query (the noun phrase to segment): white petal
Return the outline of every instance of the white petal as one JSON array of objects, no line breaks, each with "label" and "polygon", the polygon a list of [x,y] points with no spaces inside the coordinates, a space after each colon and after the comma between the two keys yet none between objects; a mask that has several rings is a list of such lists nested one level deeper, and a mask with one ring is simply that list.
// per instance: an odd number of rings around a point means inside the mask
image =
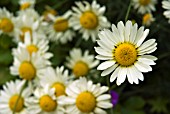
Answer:
[{"label": "white petal", "polygon": [[117,64],[114,65],[109,68],[105,70],[101,73],[101,76],[105,76],[109,74],[115,70],[115,68],[119,65]]},{"label": "white petal", "polygon": [[115,63],[116,62],[112,60],[110,61],[106,61],[100,64],[97,68],[97,70],[104,70],[114,65]]},{"label": "white petal", "polygon": [[105,109],[110,108],[113,106],[110,102],[98,102],[97,105],[98,107],[103,108]]},{"label": "white petal", "polygon": [[147,72],[152,71],[152,68],[150,66],[138,61],[134,64],[137,69],[142,72]]},{"label": "white petal", "polygon": [[104,94],[100,96],[95,100],[100,101],[107,100],[111,98],[112,97],[108,94]]}]

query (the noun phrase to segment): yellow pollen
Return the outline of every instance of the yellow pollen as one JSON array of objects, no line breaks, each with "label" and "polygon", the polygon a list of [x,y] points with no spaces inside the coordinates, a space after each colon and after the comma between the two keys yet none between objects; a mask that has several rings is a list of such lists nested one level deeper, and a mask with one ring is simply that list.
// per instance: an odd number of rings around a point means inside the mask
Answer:
[{"label": "yellow pollen", "polygon": [[0,20],[0,29],[4,32],[12,32],[14,28],[14,26],[11,20],[7,18],[3,18],[1,19]]},{"label": "yellow pollen", "polygon": [[98,19],[96,15],[91,11],[88,11],[84,12],[80,18],[80,23],[82,26],[83,27],[87,29],[95,29],[98,25]]},{"label": "yellow pollen", "polygon": [[37,52],[38,50],[37,46],[36,46],[32,44],[28,46],[27,45],[27,49],[30,54],[30,56],[33,52]]},{"label": "yellow pollen", "polygon": [[19,68],[19,74],[21,78],[28,80],[33,80],[31,79],[35,78],[36,74],[36,70],[34,66],[32,65],[33,64],[27,61],[23,61],[25,62],[22,62]]},{"label": "yellow pollen", "polygon": [[139,0],[140,5],[146,6],[147,5],[152,1],[150,0]]},{"label": "yellow pollen", "polygon": [[56,97],[63,95],[65,95],[65,86],[61,83],[57,83],[59,82],[55,83],[54,83],[52,87],[55,88],[55,93]]},{"label": "yellow pollen", "polygon": [[96,99],[94,95],[92,93],[88,92],[84,92],[80,93],[76,99],[76,105],[77,107],[81,112],[88,113],[92,112],[95,108],[96,106]]},{"label": "yellow pollen", "polygon": [[88,74],[89,69],[88,65],[84,62],[82,61],[78,61],[75,65],[73,69],[73,73],[74,73],[76,77],[84,76]]},{"label": "yellow pollen", "polygon": [[134,64],[137,59],[137,50],[134,45],[133,45],[129,43],[123,43],[119,45],[118,45],[114,51],[113,49],[113,54],[115,58],[117,63],[118,63],[122,66],[129,66],[133,64]]},{"label": "yellow pollen", "polygon": [[54,24],[53,27],[56,32],[62,32],[68,29],[68,20],[61,18],[59,19],[57,19]]},{"label": "yellow pollen", "polygon": [[32,38],[32,29],[29,27],[23,27],[22,29],[21,27],[21,31],[22,33],[20,35],[20,39],[23,43],[24,41],[26,31],[27,32],[29,32]]},{"label": "yellow pollen", "polygon": [[[15,112],[20,112],[24,107],[24,100],[21,96],[20,99],[19,98],[18,103],[17,100],[19,96],[17,95],[15,95],[11,97],[9,101],[9,106],[12,111],[14,111],[14,107],[15,108]],[[17,103],[17,105],[15,104]]]},{"label": "yellow pollen", "polygon": [[55,110],[57,106],[57,102],[54,100],[48,95],[45,95],[41,97],[39,101],[39,104],[42,110],[47,112],[51,112]]},{"label": "yellow pollen", "polygon": [[151,14],[148,13],[144,15],[143,18],[142,23],[145,25],[151,18]]},{"label": "yellow pollen", "polygon": [[30,7],[32,5],[28,2],[25,3],[20,6],[21,11],[22,10],[24,10]]}]

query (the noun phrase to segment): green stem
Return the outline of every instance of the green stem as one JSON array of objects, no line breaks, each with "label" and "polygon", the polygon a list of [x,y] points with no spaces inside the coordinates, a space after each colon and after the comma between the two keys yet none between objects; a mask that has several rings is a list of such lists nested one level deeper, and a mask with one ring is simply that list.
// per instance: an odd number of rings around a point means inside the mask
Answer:
[{"label": "green stem", "polygon": [[22,93],[26,86],[28,82],[27,80],[22,87],[18,97],[16,103],[14,107],[13,114],[15,114],[15,111],[19,101],[21,97]]},{"label": "green stem", "polygon": [[52,7],[52,8],[56,9],[62,6],[63,6],[64,3],[68,1],[69,0],[62,0],[62,1],[53,6]]},{"label": "green stem", "polygon": [[128,19],[131,8],[132,4],[132,0],[130,0],[130,1],[126,15],[125,19],[125,23]]}]

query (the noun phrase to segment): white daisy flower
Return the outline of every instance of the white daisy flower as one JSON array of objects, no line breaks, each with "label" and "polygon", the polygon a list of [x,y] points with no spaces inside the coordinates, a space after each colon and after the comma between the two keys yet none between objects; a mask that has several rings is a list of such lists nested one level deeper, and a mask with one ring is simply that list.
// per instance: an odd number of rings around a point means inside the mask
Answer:
[{"label": "white daisy flower", "polygon": [[19,0],[20,10],[24,10],[28,8],[34,8],[35,2],[37,0]]},{"label": "white daisy flower", "polygon": [[22,47],[27,49],[27,50],[30,54],[31,55],[34,51],[34,53],[38,53],[45,59],[50,59],[53,55],[52,53],[48,52],[47,52],[49,48],[48,43],[50,42],[44,38],[42,40],[42,36],[40,39],[39,36],[38,37],[36,33],[34,33],[32,34],[32,38],[29,32],[26,33],[25,34],[25,42],[19,42],[19,47]]},{"label": "white daisy flower", "polygon": [[51,67],[49,67],[45,69],[41,72],[40,82],[42,86],[48,84],[50,87],[55,88],[55,93],[56,97],[63,95],[65,95],[65,89],[67,86],[69,82],[68,71],[69,70],[64,70],[64,69],[63,65],[62,67],[58,67],[55,69]]},{"label": "white daisy flower", "polygon": [[154,39],[146,40],[148,41],[144,42],[145,39],[149,33],[148,29],[144,30],[144,27],[140,27],[139,30],[137,24],[132,25],[132,21],[127,21],[125,26],[121,20],[117,25],[117,29],[113,23],[112,26],[112,33],[111,31],[106,29],[100,32],[99,35],[100,40],[97,41],[99,47],[95,47],[95,51],[99,54],[95,57],[100,60],[105,60],[107,61],[101,63],[97,68],[99,70],[104,70],[101,75],[101,76],[105,76],[113,72],[110,78],[110,82],[113,82],[117,77],[117,85],[119,85],[125,81],[127,75],[128,80],[132,85],[134,81],[137,85],[139,83],[138,79],[143,81],[144,79],[142,72],[147,72],[152,71],[152,69],[150,65],[154,65],[157,64],[153,61],[157,60],[157,58],[151,55],[147,55],[153,52],[157,49],[157,44]]},{"label": "white daisy flower", "polygon": [[157,0],[133,0],[132,3],[133,1],[132,5],[135,7],[133,8],[138,10],[138,13],[144,14],[147,13],[151,13],[151,11],[155,11],[156,9],[155,10],[155,5],[157,2]]},{"label": "white daisy flower", "polygon": [[92,68],[93,68],[98,65],[99,61],[98,60],[94,60],[94,55],[89,55],[89,51],[87,49],[84,53],[80,50],[82,49],[76,49],[76,48],[70,51],[70,57],[68,57],[66,58],[68,62],[67,61],[66,66],[72,70],[73,74],[75,77],[86,76]]},{"label": "white daisy flower", "polygon": [[49,15],[57,16],[58,14],[59,13],[52,8],[48,6],[44,7],[47,9],[44,11],[42,16],[44,21],[51,22],[52,20]]},{"label": "white daisy flower", "polygon": [[63,107],[63,102],[62,97],[57,97],[56,99],[55,94],[55,89],[53,88],[54,89],[49,89],[48,85],[44,85],[46,86],[43,88],[37,88],[34,93],[34,96],[27,99],[26,100],[26,104],[28,108],[29,114],[64,114],[65,110]]},{"label": "white daisy flower", "polygon": [[27,49],[20,47],[16,49],[13,49],[13,51],[14,61],[13,66],[10,67],[11,74],[14,75],[19,75],[20,77],[21,78],[27,80],[31,80],[39,77],[38,76],[38,75],[40,71],[41,70],[45,68],[49,65],[49,61],[45,60],[42,56],[37,53],[32,53],[30,56],[30,54],[27,50]]},{"label": "white daisy flower", "polygon": [[[1,100],[0,105],[0,113],[3,114],[13,114],[14,109],[15,110],[15,114],[28,114],[25,106],[25,99],[26,99],[30,96],[32,91],[31,86],[26,87],[23,91],[20,97],[20,99],[19,96],[20,92],[25,82],[26,81],[15,80],[17,81],[12,81],[5,83],[7,84],[3,86],[3,90],[0,91],[0,102]],[[18,104],[17,101],[19,97]],[[17,104],[16,106],[16,102]]]},{"label": "white daisy flower", "polygon": [[82,37],[86,40],[88,40],[90,37],[94,43],[95,42],[97,37],[97,32],[98,34],[99,29],[106,28],[110,27],[110,23],[108,22],[106,16],[105,18],[104,13],[106,9],[106,7],[105,6],[101,7],[99,6],[101,5],[97,4],[96,0],[93,0],[92,4],[90,4],[86,1],[80,2],[75,2],[75,3],[78,7],[79,8],[75,7],[72,8],[74,12],[72,17],[71,20],[71,24],[75,30],[79,30],[79,32],[83,35]]},{"label": "white daisy flower", "polygon": [[168,23],[169,22],[170,24],[170,0],[164,1],[166,0],[162,1],[162,7],[167,10],[163,12],[165,13],[163,13],[165,17],[169,19]]},{"label": "white daisy flower", "polygon": [[107,114],[107,112],[102,109],[107,109],[112,107],[112,105],[110,101],[111,96],[109,95],[111,94],[103,94],[108,91],[109,88],[105,86],[101,86],[100,84],[93,84],[92,81],[87,81],[86,78],[79,78],[81,79],[77,80],[68,86],[66,90],[67,95],[69,95],[63,100],[65,101],[67,105],[66,106],[66,112],[69,114]]},{"label": "white daisy flower", "polygon": [[16,27],[15,22],[16,24],[16,20],[13,15],[14,14],[11,14],[8,10],[7,12],[6,8],[0,8],[0,35],[3,33],[9,35],[9,36],[13,36],[16,30],[15,25]]},{"label": "white daisy flower", "polygon": [[71,29],[70,23],[71,23],[70,19],[69,19],[72,13],[71,11],[67,11],[63,16],[59,16],[55,17],[52,15],[48,15],[53,21],[54,22],[50,24],[48,28],[47,26],[47,33],[48,35],[50,40],[56,42],[61,42],[62,44],[67,43],[67,42],[73,40],[71,39],[75,36],[75,32],[72,30]]},{"label": "white daisy flower", "polygon": [[146,26],[150,26],[153,21],[155,21],[155,18],[152,17],[154,16],[150,13],[145,13],[147,14],[143,15],[142,22],[142,24]]}]

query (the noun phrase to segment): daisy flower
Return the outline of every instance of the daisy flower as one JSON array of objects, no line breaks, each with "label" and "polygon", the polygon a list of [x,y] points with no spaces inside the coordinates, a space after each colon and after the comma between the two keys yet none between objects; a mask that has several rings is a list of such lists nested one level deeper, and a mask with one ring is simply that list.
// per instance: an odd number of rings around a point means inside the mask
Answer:
[{"label": "daisy flower", "polygon": [[97,37],[97,32],[98,34],[99,29],[110,27],[110,23],[108,22],[106,16],[105,18],[104,13],[106,9],[106,7],[105,6],[101,7],[99,6],[101,5],[97,4],[96,0],[93,0],[92,4],[89,4],[89,3],[85,1],[81,2],[76,2],[74,3],[78,6],[72,8],[74,12],[72,17],[71,20],[71,24],[75,30],[79,30],[79,31],[82,35],[83,39],[88,40],[90,37],[94,43],[95,42]]},{"label": "daisy flower", "polygon": [[56,42],[61,42],[62,44],[67,43],[67,42],[72,40],[72,39],[75,35],[75,33],[72,29],[71,31],[70,21],[71,23],[70,19],[69,19],[72,13],[71,11],[67,11],[63,16],[59,16],[55,17],[52,15],[48,15],[53,21],[53,23],[48,26],[50,27],[47,27],[47,33],[49,37],[50,40]]},{"label": "daisy flower", "polygon": [[89,55],[89,51],[87,49],[84,53],[80,50],[82,49],[76,49],[76,48],[70,51],[70,57],[68,57],[66,58],[68,62],[67,61],[66,66],[72,70],[74,76],[76,77],[85,76],[89,73],[90,69],[91,69],[98,65],[99,61],[98,60],[94,60],[94,55]]},{"label": "daisy flower", "polygon": [[49,89],[48,85],[44,85],[46,86],[43,88],[37,88],[34,93],[34,96],[30,97],[31,98],[26,99],[26,104],[28,108],[27,108],[30,114],[64,114],[64,110],[65,111],[62,104],[63,104],[63,102],[62,97],[57,97],[56,99],[55,94],[55,89],[53,88],[54,89]]},{"label": "daisy flower", "polygon": [[138,9],[138,13],[144,14],[145,13],[151,13],[151,11],[155,11],[156,9],[155,10],[155,5],[157,2],[157,0],[133,0],[132,3],[133,1],[132,5],[134,6],[134,9]]},{"label": "daisy flower", "polygon": [[27,50],[27,49],[20,47],[16,49],[13,49],[13,51],[14,61],[13,66],[10,67],[11,74],[14,75],[19,75],[20,77],[21,78],[27,80],[31,80],[37,78],[38,75],[40,71],[41,70],[45,68],[49,65],[49,62],[45,60],[42,56],[37,53],[32,53],[30,57],[30,53]]},{"label": "daisy flower", "polygon": [[52,21],[49,15],[57,16],[56,15],[58,14],[57,11],[56,11],[52,8],[48,6],[47,6],[45,11],[43,12],[43,16],[42,14],[44,20],[48,22]]},{"label": "daisy flower", "polygon": [[117,77],[117,85],[119,85],[125,81],[127,75],[128,80],[132,85],[134,81],[137,85],[139,83],[138,79],[143,81],[144,79],[142,72],[147,72],[152,71],[152,67],[149,65],[153,65],[157,64],[153,61],[157,60],[157,58],[151,55],[147,55],[153,52],[157,49],[157,44],[154,39],[150,39],[145,42],[144,41],[149,33],[148,29],[144,30],[144,27],[140,27],[139,30],[137,24],[132,25],[132,21],[127,21],[125,26],[121,20],[117,25],[117,29],[113,23],[112,26],[112,33],[111,31],[106,29],[100,32],[99,35],[100,40],[97,41],[99,47],[95,47],[95,51],[99,54],[95,57],[100,60],[105,60],[105,62],[103,62],[96,68],[99,70],[104,70],[101,75],[101,76],[105,76],[111,73],[110,82],[113,82]]},{"label": "daisy flower", "polygon": [[[21,95],[19,101],[18,99],[18,104],[17,101],[17,100],[19,97],[20,92],[25,82],[26,81],[15,80],[17,81],[12,81],[5,83],[7,84],[3,86],[3,90],[0,91],[0,102],[1,100],[0,105],[0,113],[3,114],[13,114],[14,109],[15,109],[15,113],[18,114],[28,114],[25,106],[25,99],[26,99],[30,96],[32,91],[30,86],[26,87],[23,91]],[[15,104],[17,103],[17,105]]]},{"label": "daisy flower", "polygon": [[4,33],[5,34],[10,35],[8,36],[13,36],[16,30],[15,27],[14,23],[16,23],[16,19],[14,18],[13,14],[11,14],[8,10],[7,12],[6,8],[0,8],[0,34]]},{"label": "daisy flower", "polygon": [[23,10],[27,9],[28,8],[33,8],[35,4],[35,1],[37,0],[19,0],[20,9]]},{"label": "daisy flower", "polygon": [[86,78],[79,78],[81,79],[77,80],[71,84],[70,84],[66,90],[66,92],[68,96],[64,99],[67,104],[66,107],[66,112],[69,114],[108,114],[102,109],[107,109],[112,107],[112,105],[110,101],[111,96],[109,95],[111,94],[103,94],[108,91],[108,87],[104,86],[102,86],[99,84],[93,84],[92,81],[87,81]]},{"label": "daisy flower", "polygon": [[55,96],[57,97],[63,95],[65,95],[65,89],[67,86],[69,82],[68,71],[69,70],[64,70],[64,69],[63,65],[62,67],[58,67],[55,69],[51,67],[49,67],[45,69],[41,72],[40,82],[42,86],[48,84],[51,88],[55,88]]},{"label": "daisy flower", "polygon": [[145,13],[147,14],[143,15],[142,22],[142,24],[146,26],[150,26],[153,21],[155,21],[155,18],[152,17],[154,16],[150,13]]},{"label": "daisy flower", "polygon": [[165,13],[163,13],[165,17],[169,19],[169,24],[170,22],[170,0],[166,0],[168,1],[162,1],[162,7],[165,9],[167,10],[163,12]]}]

